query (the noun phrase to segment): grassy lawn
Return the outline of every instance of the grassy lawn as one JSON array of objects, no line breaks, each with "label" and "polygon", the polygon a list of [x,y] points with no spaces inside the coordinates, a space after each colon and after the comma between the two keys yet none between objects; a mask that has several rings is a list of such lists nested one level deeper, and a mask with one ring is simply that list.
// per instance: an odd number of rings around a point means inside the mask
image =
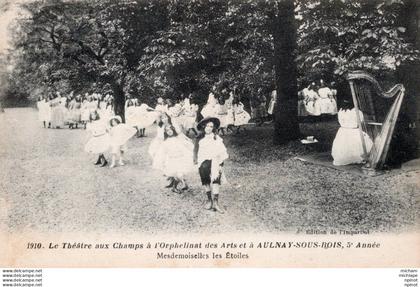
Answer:
[{"label": "grassy lawn", "polygon": [[296,232],[307,229],[326,229],[331,228],[349,230],[391,231],[399,232],[417,228],[419,207],[418,172],[392,172],[376,177],[367,177],[295,160],[296,156],[318,151],[329,151],[338,126],[335,120],[301,123],[301,130],[304,135],[314,135],[321,143],[315,147],[302,145],[299,141],[280,146],[272,146],[272,126],[252,127],[238,135],[228,135],[224,138],[230,157],[226,162],[226,174],[229,182],[221,189],[221,204],[227,211],[224,215],[204,210],[202,206],[205,197],[197,174],[191,174],[188,178],[192,190],[181,195],[175,194],[164,188],[165,180],[159,173],[151,169],[151,161],[147,153],[147,148],[155,133],[155,127],[148,129],[146,138],[135,138],[129,141],[128,165],[114,169],[100,168],[93,165],[95,158],[83,152],[83,147],[89,135],[83,130],[55,130],[43,129],[37,119],[37,111],[30,109],[8,109],[1,115],[0,154],[2,165],[0,172],[0,207],[5,207],[6,212],[0,212],[0,223],[12,231],[28,229],[43,231],[108,231],[156,233],[165,232],[217,233],[230,232]]}]

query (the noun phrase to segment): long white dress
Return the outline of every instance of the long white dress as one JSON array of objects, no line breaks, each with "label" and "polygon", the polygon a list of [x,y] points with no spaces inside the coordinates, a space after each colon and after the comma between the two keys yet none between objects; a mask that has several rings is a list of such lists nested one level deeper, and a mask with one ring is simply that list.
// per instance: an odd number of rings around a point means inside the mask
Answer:
[{"label": "long white dress", "polygon": [[234,98],[233,93],[230,93],[230,97],[225,101],[225,105],[227,108],[227,115],[225,119],[225,123],[226,127],[230,125],[234,125],[234,117],[233,102]]},{"label": "long white dress", "polygon": [[248,123],[251,118],[250,114],[244,110],[244,107],[242,103],[240,101],[239,104],[237,104],[233,105],[234,117],[234,126],[240,126],[248,124]]},{"label": "long white dress", "polygon": [[127,106],[125,110],[125,116],[126,124],[132,127],[136,127],[137,125],[137,106],[136,108],[133,104],[132,106]]},{"label": "long white dress", "polygon": [[135,107],[134,117],[133,121],[138,128],[141,129],[149,127],[157,120],[159,116],[159,112],[154,111],[150,111],[147,109],[151,109],[149,106],[143,103],[139,106]]},{"label": "long white dress", "polygon": [[56,98],[50,102],[52,107],[51,120],[51,126],[54,128],[58,128],[56,127],[62,128],[64,125],[66,120],[67,114],[67,110],[65,106],[66,100],[64,97],[58,97]]},{"label": "long white dress", "polygon": [[43,100],[37,102],[38,112],[39,117],[39,121],[44,122],[49,122],[50,120],[50,110],[49,101],[48,103],[45,99],[41,99]]},{"label": "long white dress", "polygon": [[169,108],[168,113],[169,117],[170,116],[172,124],[178,133],[182,133],[182,120],[181,116],[182,110],[181,105],[177,103],[173,106]]},{"label": "long white dress", "polygon": [[165,176],[173,176],[181,178],[185,175],[194,171],[193,152],[194,146],[192,142],[181,134],[177,136],[170,137],[163,141],[160,151],[162,155],[162,159],[161,170]]},{"label": "long white dress", "polygon": [[327,87],[323,87],[318,90],[319,99],[317,100],[320,106],[320,110],[321,114],[333,114],[331,115],[337,114],[337,104],[335,98],[334,100],[334,95],[333,91],[329,88]]},{"label": "long white dress", "polygon": [[160,167],[158,167],[159,163],[158,164],[159,160],[156,156],[164,140],[164,134],[165,126],[163,125],[159,126],[159,124],[157,127],[156,134],[155,138],[152,140],[149,146],[148,151],[149,154],[152,159],[152,164],[153,168],[160,169]]},{"label": "long white dress", "polygon": [[81,121],[86,122],[88,122],[90,118],[90,112],[89,107],[88,103],[89,104],[88,100],[84,99],[81,105]]},{"label": "long white dress", "polygon": [[234,118],[233,109],[231,108],[229,109],[226,103],[222,105],[222,104],[217,103],[214,108],[215,113],[216,114],[212,115],[220,120],[220,127],[222,128],[226,128],[230,125],[233,125],[234,123]]},{"label": "long white dress", "polygon": [[115,115],[114,111],[113,106],[112,104],[107,104],[106,109],[105,107],[105,111],[103,111],[101,116],[101,120],[105,120],[103,121],[108,122],[110,118],[114,116]]},{"label": "long white dress", "polygon": [[[331,153],[334,160],[333,164],[338,166],[343,165],[362,163],[363,159],[363,147],[360,132],[358,128],[357,118],[355,109],[347,110],[340,109],[338,113],[338,120],[340,124],[340,127],[333,142],[332,151]],[[366,133],[362,133],[365,139],[366,147],[367,152],[369,153],[372,146],[372,141]],[[360,116],[363,117],[363,115],[360,111]]]},{"label": "long white dress", "polygon": [[99,104],[98,113],[101,119],[106,117],[107,111],[106,112],[107,102],[105,101],[100,101]]},{"label": "long white dress", "polygon": [[155,108],[156,111],[163,113],[168,113],[168,106],[165,104],[166,105],[162,104],[157,104]]},{"label": "long white dress", "polygon": [[104,121],[101,120],[97,120],[87,124],[86,130],[91,132],[92,136],[85,146],[84,150],[89,153],[99,154],[107,151],[110,147],[111,142],[110,141],[110,137],[107,131],[107,127]]},{"label": "long white dress", "polygon": [[46,99],[44,105],[45,120],[47,123],[51,123],[52,112],[52,108],[50,104],[50,101],[46,101]]},{"label": "long white dress", "polygon": [[185,131],[189,131],[188,130],[196,127],[197,121],[196,123],[197,115],[199,109],[198,105],[194,104],[187,104],[189,105],[184,105],[183,114],[181,118],[182,118],[182,125]]},{"label": "long white dress", "polygon": [[268,112],[268,114],[272,115],[274,114],[274,110],[277,103],[277,91],[275,90],[274,89],[271,93],[271,98],[267,112]]},{"label": "long white dress", "polygon": [[206,104],[201,111],[201,114],[204,118],[209,117],[213,117],[216,115],[215,106],[217,103],[217,101],[214,94],[212,93],[210,93]]},{"label": "long white dress", "polygon": [[110,142],[111,152],[114,153],[118,153],[119,150],[125,150],[125,144],[127,143],[129,139],[135,135],[137,131],[135,128],[131,127],[127,124],[121,123],[111,128],[109,133],[110,135]]},{"label": "long white dress", "polygon": [[69,123],[77,124],[80,120],[81,118],[80,103],[73,99],[69,104],[68,111],[69,109],[69,115],[68,119]]},{"label": "long white dress", "polygon": [[318,100],[319,96],[316,91],[306,88],[302,90],[302,91],[305,98],[305,108],[309,115],[317,116],[321,115],[321,108]]},{"label": "long white dress", "polygon": [[38,100],[36,106],[37,104],[38,113],[38,117],[39,121],[43,122],[44,121],[43,118],[43,114],[42,116],[43,110],[43,106],[41,105],[43,105],[42,101],[44,100]]}]

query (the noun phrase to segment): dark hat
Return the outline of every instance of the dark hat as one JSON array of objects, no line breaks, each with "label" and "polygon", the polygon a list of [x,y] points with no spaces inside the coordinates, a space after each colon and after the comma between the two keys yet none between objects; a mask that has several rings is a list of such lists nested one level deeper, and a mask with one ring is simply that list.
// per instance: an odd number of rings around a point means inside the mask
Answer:
[{"label": "dark hat", "polygon": [[208,122],[213,122],[214,126],[214,128],[218,129],[220,126],[220,120],[218,118],[212,117],[206,117],[199,122],[197,126],[198,130],[204,130],[204,129]]}]

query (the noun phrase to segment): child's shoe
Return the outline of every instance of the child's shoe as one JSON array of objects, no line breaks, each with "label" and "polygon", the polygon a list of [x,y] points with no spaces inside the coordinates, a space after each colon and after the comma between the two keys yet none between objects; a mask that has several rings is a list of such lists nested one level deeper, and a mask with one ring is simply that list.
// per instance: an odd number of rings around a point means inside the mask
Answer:
[{"label": "child's shoe", "polygon": [[207,200],[204,206],[204,207],[206,210],[210,210],[213,209],[213,201],[211,193],[211,191],[207,191],[209,192],[206,192],[207,196]]}]

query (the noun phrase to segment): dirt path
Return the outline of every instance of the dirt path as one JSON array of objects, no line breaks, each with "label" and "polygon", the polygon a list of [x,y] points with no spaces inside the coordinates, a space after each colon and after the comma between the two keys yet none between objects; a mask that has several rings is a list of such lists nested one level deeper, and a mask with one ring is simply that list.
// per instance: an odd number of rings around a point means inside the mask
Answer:
[{"label": "dirt path", "polygon": [[398,230],[410,228],[418,221],[418,192],[415,179],[419,173],[396,174],[381,178],[365,178],[296,161],[291,157],[303,151],[293,145],[286,146],[274,149],[264,138],[271,130],[251,130],[245,135],[224,137],[231,157],[226,166],[229,184],[222,189],[221,203],[228,211],[223,215],[202,209],[204,197],[197,173],[188,178],[193,191],[181,195],[175,194],[164,188],[165,180],[159,173],[151,169],[151,161],[146,150],[155,133],[155,128],[147,130],[147,138],[130,139],[127,166],[112,169],[93,166],[95,158],[83,152],[83,147],[88,137],[87,131],[65,129],[57,130],[43,129],[37,119],[37,112],[32,109],[9,109],[0,115],[0,156],[1,164],[0,203],[7,206],[7,211],[0,212],[0,221],[13,231],[29,228],[41,231],[111,231],[152,233],[161,232],[208,232],[212,233],[234,231],[295,231],[300,228],[346,227],[350,228],[382,230]]}]

